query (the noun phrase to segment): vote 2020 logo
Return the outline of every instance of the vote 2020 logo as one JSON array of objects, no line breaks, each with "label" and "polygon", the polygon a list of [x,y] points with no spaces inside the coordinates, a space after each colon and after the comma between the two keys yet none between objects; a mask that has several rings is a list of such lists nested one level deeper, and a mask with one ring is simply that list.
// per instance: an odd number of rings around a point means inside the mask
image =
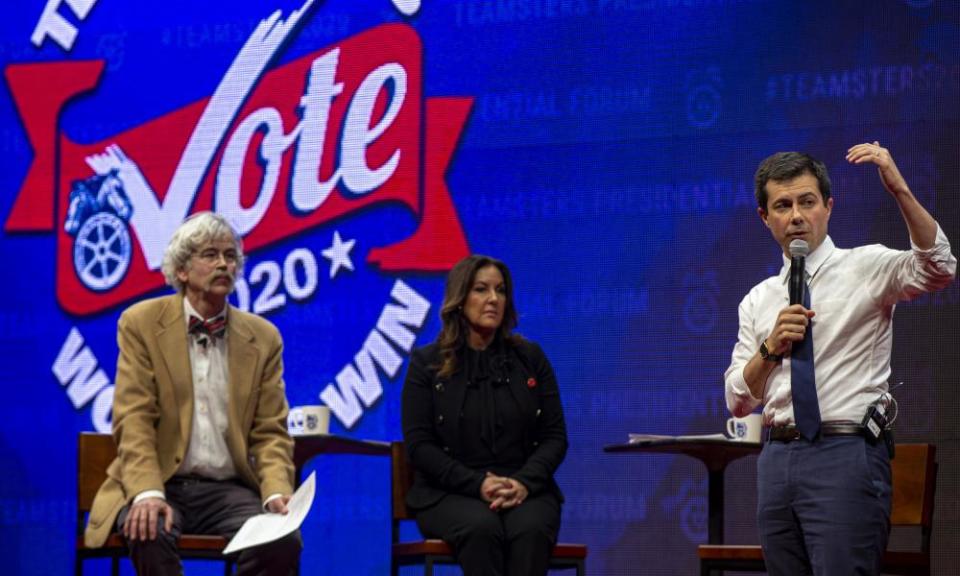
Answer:
[{"label": "vote 2020 logo", "polygon": [[[211,95],[98,142],[82,145],[62,132],[57,121],[65,107],[81,107],[95,117],[106,111],[97,109],[96,90],[104,74],[105,62],[72,60],[7,65],[4,74],[35,155],[5,224],[5,232],[56,233],[56,292],[59,305],[73,316],[88,316],[132,300],[164,284],[160,268],[163,251],[174,229],[191,213],[209,209],[225,215],[240,232],[249,255],[289,237],[382,203],[400,204],[412,212],[419,222],[414,233],[389,245],[373,247],[367,254],[366,264],[386,273],[447,270],[469,250],[443,177],[473,102],[471,97],[423,97],[423,46],[414,28],[404,24],[383,24],[279,66],[271,66],[312,13],[311,0],[285,17],[279,10],[262,20],[243,45]],[[347,368],[321,395],[348,428],[362,415],[357,399],[368,405],[380,395],[370,388],[360,351],[352,375]],[[397,316],[388,305],[368,340],[371,363],[397,365],[396,357],[376,357],[376,333],[408,352],[413,338],[382,318]],[[398,279],[391,294],[408,312],[425,313],[423,299]],[[330,257],[352,265],[343,255],[351,247],[336,234]],[[158,70],[158,86],[177,82]]]}]

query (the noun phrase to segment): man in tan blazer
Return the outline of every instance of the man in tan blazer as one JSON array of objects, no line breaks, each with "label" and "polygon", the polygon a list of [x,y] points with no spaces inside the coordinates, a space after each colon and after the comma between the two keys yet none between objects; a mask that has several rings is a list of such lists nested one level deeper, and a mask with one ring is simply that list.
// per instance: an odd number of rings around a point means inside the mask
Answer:
[{"label": "man in tan blazer", "polygon": [[[286,430],[287,405],[282,377],[282,342],[278,331],[269,321],[233,308],[227,301],[238,272],[242,271],[243,255],[238,236],[223,217],[205,211],[186,220],[174,234],[164,256],[163,271],[168,282],[179,294],[139,302],[123,312],[118,325],[119,354],[113,410],[113,434],[119,453],[93,503],[85,536],[87,546],[100,546],[115,528],[124,533],[137,574],[182,574],[176,541],[180,533],[207,533],[231,537],[249,517],[265,511],[284,513],[294,485],[293,443]],[[240,552],[238,574],[288,575],[297,564],[301,546],[299,532],[287,538]]]}]

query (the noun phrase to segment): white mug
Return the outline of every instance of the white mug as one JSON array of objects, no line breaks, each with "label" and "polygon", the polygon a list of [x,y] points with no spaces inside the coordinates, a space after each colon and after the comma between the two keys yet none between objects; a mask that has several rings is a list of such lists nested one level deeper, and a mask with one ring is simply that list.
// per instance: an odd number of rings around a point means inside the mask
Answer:
[{"label": "white mug", "polygon": [[756,413],[752,413],[743,418],[731,418],[727,420],[727,434],[734,440],[761,443],[763,418],[762,414]]},{"label": "white mug", "polygon": [[288,426],[288,430],[291,435],[324,435],[329,433],[330,410],[327,406],[321,405],[309,405],[305,406],[300,406],[290,409],[287,420]]}]

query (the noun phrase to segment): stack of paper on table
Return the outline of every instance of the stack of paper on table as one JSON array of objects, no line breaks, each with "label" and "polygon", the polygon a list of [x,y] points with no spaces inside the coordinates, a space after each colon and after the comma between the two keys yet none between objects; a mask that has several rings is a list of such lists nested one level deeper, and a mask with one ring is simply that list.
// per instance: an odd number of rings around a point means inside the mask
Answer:
[{"label": "stack of paper on table", "polygon": [[630,433],[628,437],[629,444],[634,444],[643,442],[662,441],[677,441],[681,442],[686,441],[709,440],[726,440],[730,439],[723,433],[695,435],[683,435],[677,436],[648,434]]}]

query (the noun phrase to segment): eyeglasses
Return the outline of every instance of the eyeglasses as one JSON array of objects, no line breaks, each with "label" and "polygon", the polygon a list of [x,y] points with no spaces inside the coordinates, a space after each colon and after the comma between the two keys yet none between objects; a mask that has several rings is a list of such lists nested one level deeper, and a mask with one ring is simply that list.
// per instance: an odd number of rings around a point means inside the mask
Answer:
[{"label": "eyeglasses", "polygon": [[222,251],[212,248],[208,248],[193,255],[205,264],[215,264],[219,262],[221,258],[228,264],[232,264],[237,262],[239,257],[238,252],[234,249],[229,249]]}]

